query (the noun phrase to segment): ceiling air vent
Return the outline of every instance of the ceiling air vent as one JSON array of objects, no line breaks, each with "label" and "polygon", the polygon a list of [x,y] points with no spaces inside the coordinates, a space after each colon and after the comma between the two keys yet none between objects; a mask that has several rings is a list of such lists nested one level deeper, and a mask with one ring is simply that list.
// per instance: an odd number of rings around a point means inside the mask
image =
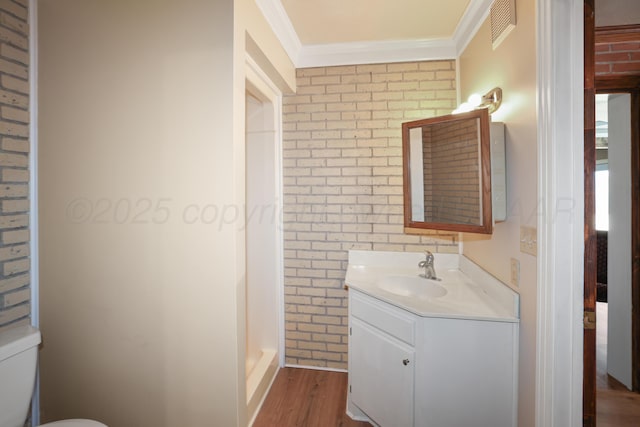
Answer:
[{"label": "ceiling air vent", "polygon": [[516,11],[515,0],[495,0],[491,7],[490,15],[491,19],[491,28],[492,46],[494,51],[500,44],[516,26]]}]

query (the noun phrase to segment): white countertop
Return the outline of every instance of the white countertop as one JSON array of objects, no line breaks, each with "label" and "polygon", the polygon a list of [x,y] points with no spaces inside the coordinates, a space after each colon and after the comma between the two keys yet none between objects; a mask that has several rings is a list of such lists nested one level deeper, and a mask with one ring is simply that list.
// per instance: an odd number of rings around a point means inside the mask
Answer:
[{"label": "white countertop", "polygon": [[407,276],[416,277],[425,270],[418,267],[418,263],[426,257],[423,253],[383,252],[379,251],[349,251],[349,264],[344,282],[348,287],[354,289],[423,317],[438,317],[507,322],[519,322],[519,295],[511,289],[463,256],[455,254],[434,254],[435,260],[434,265],[437,276],[443,280],[434,282],[448,290],[445,296],[434,298],[418,298],[389,292],[379,287],[378,282],[383,278],[393,276]]}]

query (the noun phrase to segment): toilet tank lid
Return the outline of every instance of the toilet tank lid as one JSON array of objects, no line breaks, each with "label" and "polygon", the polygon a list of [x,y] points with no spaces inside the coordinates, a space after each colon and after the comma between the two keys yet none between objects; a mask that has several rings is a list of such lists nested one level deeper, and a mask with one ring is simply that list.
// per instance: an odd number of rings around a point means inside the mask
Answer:
[{"label": "toilet tank lid", "polygon": [[37,346],[41,341],[40,331],[35,327],[28,325],[22,325],[0,331],[0,361],[4,360],[28,349]]}]

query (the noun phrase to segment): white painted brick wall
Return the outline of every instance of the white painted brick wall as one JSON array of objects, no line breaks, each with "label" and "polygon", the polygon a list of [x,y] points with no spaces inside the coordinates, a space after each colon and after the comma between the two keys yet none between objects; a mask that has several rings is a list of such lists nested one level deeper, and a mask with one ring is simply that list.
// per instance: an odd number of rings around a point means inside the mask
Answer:
[{"label": "white painted brick wall", "polygon": [[403,228],[401,122],[450,113],[456,107],[455,61],[424,62],[301,69],[297,71],[297,93],[283,99],[285,273],[286,361],[293,364],[345,369],[347,365],[347,292],[343,287],[349,249],[412,251],[458,252],[457,234],[448,232],[434,232],[428,236],[404,235]]},{"label": "white painted brick wall", "polygon": [[29,240],[29,113],[29,53],[28,2],[24,0],[0,0],[0,330],[30,321],[30,306],[29,271],[30,267]]}]

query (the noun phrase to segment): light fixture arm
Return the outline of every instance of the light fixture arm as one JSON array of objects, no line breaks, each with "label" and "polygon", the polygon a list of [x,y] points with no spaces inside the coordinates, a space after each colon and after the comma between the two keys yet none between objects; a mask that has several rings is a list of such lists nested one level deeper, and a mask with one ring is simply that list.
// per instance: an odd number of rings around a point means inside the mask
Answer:
[{"label": "light fixture arm", "polygon": [[482,97],[482,103],[477,108],[487,108],[489,113],[490,114],[498,110],[502,102],[502,89],[499,87],[495,87],[484,95]]}]

